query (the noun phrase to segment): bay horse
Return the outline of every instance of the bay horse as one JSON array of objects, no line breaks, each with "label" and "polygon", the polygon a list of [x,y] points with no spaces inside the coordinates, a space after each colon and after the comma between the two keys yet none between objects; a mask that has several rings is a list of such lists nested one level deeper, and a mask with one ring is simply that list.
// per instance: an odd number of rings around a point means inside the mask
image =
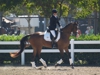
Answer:
[{"label": "bay horse", "polygon": [[[52,43],[44,40],[44,32],[35,32],[34,34],[30,34],[23,37],[20,41],[20,48],[21,46],[20,51],[14,53],[10,53],[10,56],[13,58],[15,58],[21,54],[26,46],[27,46],[26,43],[30,43],[30,44],[34,50],[33,53],[33,58],[32,56],[33,59],[31,63],[32,65],[32,67],[36,68],[35,61],[35,59],[36,55],[37,55],[40,61],[43,65],[45,67],[47,67],[47,65],[45,61],[40,57],[42,47],[45,46],[43,47],[47,47],[51,48],[52,47]],[[57,43],[57,48],[58,48],[60,52],[61,58],[55,65],[56,67],[57,65],[62,63],[64,59],[64,49],[65,51],[68,55],[69,61],[72,68],[74,68],[72,59],[70,54],[68,48],[70,41],[69,37],[70,37],[72,31],[75,35],[76,34],[77,28],[77,22],[73,22],[75,23],[70,23],[63,28],[61,30],[61,36]]]}]

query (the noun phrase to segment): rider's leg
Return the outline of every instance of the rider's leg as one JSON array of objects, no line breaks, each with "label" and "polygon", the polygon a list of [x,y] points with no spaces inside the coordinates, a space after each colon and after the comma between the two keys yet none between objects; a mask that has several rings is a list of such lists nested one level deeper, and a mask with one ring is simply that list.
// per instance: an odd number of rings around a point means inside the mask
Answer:
[{"label": "rider's leg", "polygon": [[53,36],[52,41],[52,48],[55,48],[55,41]]},{"label": "rider's leg", "polygon": [[56,37],[55,32],[56,31],[52,30],[50,32],[51,34],[52,46],[53,49],[55,46],[55,42],[54,38]]},{"label": "rider's leg", "polygon": [[56,37],[55,32],[55,30],[50,30],[50,31],[54,38]]}]

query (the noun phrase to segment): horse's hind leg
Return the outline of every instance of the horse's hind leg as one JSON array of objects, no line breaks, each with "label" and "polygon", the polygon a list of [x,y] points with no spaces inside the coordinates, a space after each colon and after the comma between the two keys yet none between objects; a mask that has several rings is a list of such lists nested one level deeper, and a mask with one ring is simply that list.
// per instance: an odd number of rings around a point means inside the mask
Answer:
[{"label": "horse's hind leg", "polygon": [[31,63],[33,68],[36,68],[35,62],[35,58],[37,53],[36,49],[34,48],[33,54],[32,61]]},{"label": "horse's hind leg", "polygon": [[40,57],[42,47],[37,49],[38,53],[38,57],[40,62],[41,62],[46,69],[47,65],[45,61]]},{"label": "horse's hind leg", "polygon": [[73,61],[69,52],[68,48],[65,49],[65,50],[68,56],[70,64],[72,67],[73,70],[74,68]]}]

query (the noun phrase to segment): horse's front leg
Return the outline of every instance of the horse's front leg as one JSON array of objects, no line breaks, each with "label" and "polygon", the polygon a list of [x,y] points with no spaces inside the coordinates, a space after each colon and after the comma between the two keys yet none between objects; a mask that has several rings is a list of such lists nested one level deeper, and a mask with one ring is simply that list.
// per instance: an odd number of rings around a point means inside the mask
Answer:
[{"label": "horse's front leg", "polygon": [[65,50],[67,55],[68,55],[70,66],[71,64],[72,68],[73,70],[74,68],[73,60],[72,59],[69,51],[67,47]]},{"label": "horse's front leg", "polygon": [[63,49],[59,49],[61,57],[61,58],[55,65],[56,68],[58,64],[62,64],[63,63],[64,55]]},{"label": "horse's front leg", "polygon": [[45,60],[44,60],[41,58],[39,59],[41,63],[42,63],[45,68],[47,68],[47,64],[46,64]]}]

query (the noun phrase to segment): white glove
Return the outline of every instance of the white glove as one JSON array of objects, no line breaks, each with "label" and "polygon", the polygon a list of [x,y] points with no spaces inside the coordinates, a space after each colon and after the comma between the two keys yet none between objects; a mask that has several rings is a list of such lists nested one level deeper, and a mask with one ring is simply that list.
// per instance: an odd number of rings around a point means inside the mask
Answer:
[{"label": "white glove", "polygon": [[60,28],[61,30],[62,26],[60,26]]},{"label": "white glove", "polygon": [[48,26],[47,29],[49,29]]},{"label": "white glove", "polygon": [[61,25],[58,29],[59,32],[62,28],[62,27]]}]

